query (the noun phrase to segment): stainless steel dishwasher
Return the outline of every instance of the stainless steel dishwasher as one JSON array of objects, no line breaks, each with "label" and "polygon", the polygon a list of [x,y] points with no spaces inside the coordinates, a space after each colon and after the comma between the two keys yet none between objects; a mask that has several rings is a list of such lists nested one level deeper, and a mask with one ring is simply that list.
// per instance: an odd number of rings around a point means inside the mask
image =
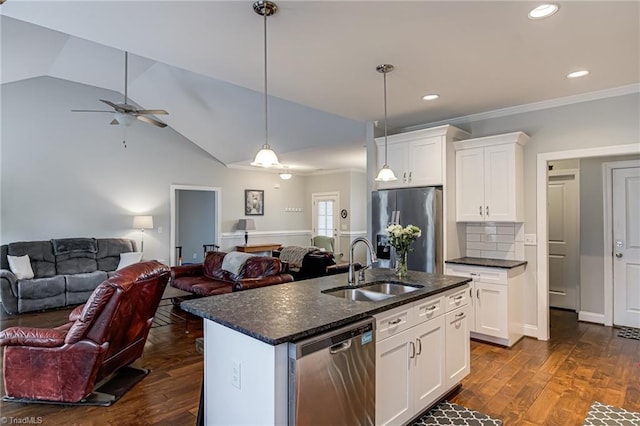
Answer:
[{"label": "stainless steel dishwasher", "polygon": [[372,317],[341,328],[294,343],[289,343],[289,425],[373,425],[375,421],[375,323]]}]

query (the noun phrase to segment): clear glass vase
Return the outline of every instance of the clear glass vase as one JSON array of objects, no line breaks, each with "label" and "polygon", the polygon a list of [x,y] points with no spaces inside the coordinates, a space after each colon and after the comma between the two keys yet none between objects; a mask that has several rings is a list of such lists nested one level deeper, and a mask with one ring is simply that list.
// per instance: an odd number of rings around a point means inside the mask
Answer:
[{"label": "clear glass vase", "polygon": [[401,278],[407,276],[407,260],[408,250],[395,250],[395,272],[397,277]]}]

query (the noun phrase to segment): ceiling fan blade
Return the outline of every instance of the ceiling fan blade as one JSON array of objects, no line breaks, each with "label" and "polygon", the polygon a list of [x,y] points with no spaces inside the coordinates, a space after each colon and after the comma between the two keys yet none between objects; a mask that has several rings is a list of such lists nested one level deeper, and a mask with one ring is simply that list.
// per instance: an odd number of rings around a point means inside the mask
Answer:
[{"label": "ceiling fan blade", "polygon": [[136,118],[139,120],[158,127],[163,128],[167,126],[168,125],[152,118],[141,115],[137,115]]},{"label": "ceiling fan blade", "polygon": [[135,111],[139,114],[161,115],[166,115],[170,114],[165,110],[161,109],[152,109],[150,110],[144,109],[142,110],[137,110]]},{"label": "ceiling fan blade", "polygon": [[115,109],[117,109],[119,108],[118,105],[110,101],[106,100],[100,99],[100,101],[110,106]]},{"label": "ceiling fan blade", "polygon": [[113,113],[113,111],[99,110],[71,110],[71,112],[100,112],[109,113]]}]

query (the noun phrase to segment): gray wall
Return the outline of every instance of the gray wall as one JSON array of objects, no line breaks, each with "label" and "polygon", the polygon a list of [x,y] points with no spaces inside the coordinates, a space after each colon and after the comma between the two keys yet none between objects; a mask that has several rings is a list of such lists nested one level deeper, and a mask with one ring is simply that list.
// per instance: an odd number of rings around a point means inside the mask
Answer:
[{"label": "gray wall", "polygon": [[[161,129],[139,122],[127,128],[109,125],[110,114],[88,113],[71,113],[70,110],[86,104],[87,99],[113,99],[122,95],[107,90],[49,77],[41,77],[1,85],[0,176],[0,243],[70,237],[125,237],[140,240],[140,231],[132,229],[132,216],[138,214],[153,214],[155,229],[145,231],[145,258],[155,258],[168,262],[170,258],[170,184],[221,187],[221,233],[223,250],[244,242],[243,231],[236,231],[237,220],[244,217],[244,189],[260,189],[265,191],[264,216],[253,216],[257,230],[251,232],[251,238],[258,242],[271,241],[292,244],[308,244],[311,224],[311,191],[339,191],[347,204],[351,196],[351,185],[343,183],[358,179],[359,173],[337,173],[311,177],[295,175],[288,181],[281,180],[277,174],[256,170],[229,169],[171,128]],[[285,207],[303,207],[303,212],[285,212]],[[127,149],[122,146],[123,135],[127,142]]]}]

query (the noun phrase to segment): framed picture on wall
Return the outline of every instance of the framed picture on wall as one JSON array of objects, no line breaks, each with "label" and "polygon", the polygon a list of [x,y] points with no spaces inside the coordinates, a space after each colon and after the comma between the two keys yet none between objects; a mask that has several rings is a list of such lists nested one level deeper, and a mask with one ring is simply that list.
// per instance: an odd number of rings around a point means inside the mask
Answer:
[{"label": "framed picture on wall", "polygon": [[245,189],[245,215],[264,215],[264,190],[259,190]]}]

